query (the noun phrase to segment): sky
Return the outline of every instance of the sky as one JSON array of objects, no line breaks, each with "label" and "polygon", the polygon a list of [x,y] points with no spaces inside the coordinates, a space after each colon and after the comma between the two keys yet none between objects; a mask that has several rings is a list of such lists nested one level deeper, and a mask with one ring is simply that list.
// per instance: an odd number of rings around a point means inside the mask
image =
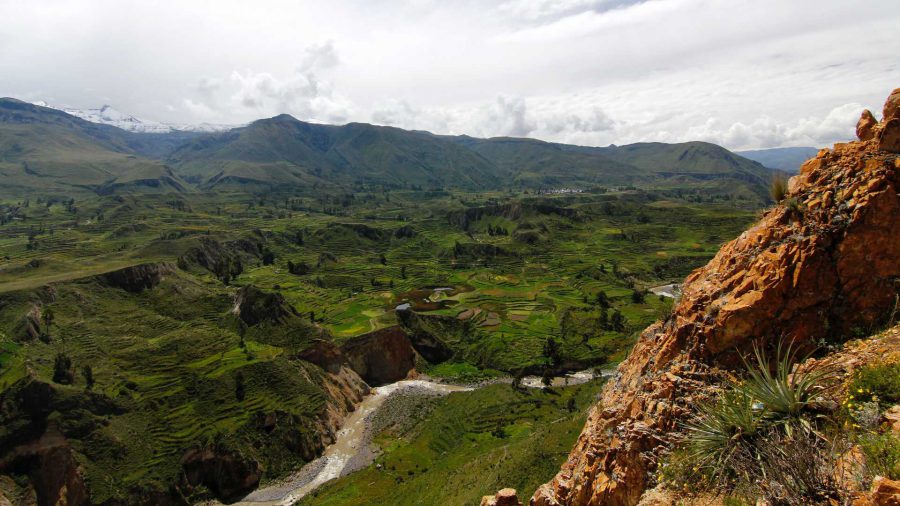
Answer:
[{"label": "sky", "polygon": [[165,122],[239,124],[285,112],[305,121],[340,124],[357,121],[450,134],[527,137],[586,145],[703,140],[735,149],[826,145],[850,138],[863,107],[879,114],[885,97],[900,84],[900,0],[885,0],[290,0],[133,1],[129,0],[0,0],[0,95],[76,108],[95,108],[105,104],[142,119]]}]

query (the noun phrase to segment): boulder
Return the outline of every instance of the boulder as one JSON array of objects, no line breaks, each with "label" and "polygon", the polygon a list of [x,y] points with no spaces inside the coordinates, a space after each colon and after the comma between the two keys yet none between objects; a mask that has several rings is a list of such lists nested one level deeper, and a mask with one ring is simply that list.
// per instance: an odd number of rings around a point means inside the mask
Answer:
[{"label": "boulder", "polygon": [[150,289],[158,285],[166,275],[172,274],[175,270],[175,266],[169,263],[147,263],[128,267],[107,273],[100,276],[103,282],[111,286],[123,289],[129,292],[137,293],[146,289]]},{"label": "boulder", "polygon": [[900,87],[891,92],[884,105],[882,122],[888,122],[893,119],[900,119]]},{"label": "boulder", "polygon": [[881,129],[878,136],[878,149],[890,153],[900,153],[900,118],[896,119],[893,119],[885,123]]},{"label": "boulder", "polygon": [[211,447],[190,449],[182,456],[181,463],[183,472],[182,484],[188,491],[199,485],[207,487],[216,497],[228,502],[240,499],[256,488],[262,475],[262,471],[258,463],[254,460],[245,458],[241,454],[221,448]]},{"label": "boulder", "polygon": [[879,124],[870,110],[866,109],[863,112],[856,126],[856,134],[860,141],[868,141],[875,137],[875,127]]},{"label": "boulder", "polygon": [[522,503],[519,500],[515,489],[509,488],[505,488],[498,491],[494,496],[484,496],[480,502],[480,506],[521,506]]}]

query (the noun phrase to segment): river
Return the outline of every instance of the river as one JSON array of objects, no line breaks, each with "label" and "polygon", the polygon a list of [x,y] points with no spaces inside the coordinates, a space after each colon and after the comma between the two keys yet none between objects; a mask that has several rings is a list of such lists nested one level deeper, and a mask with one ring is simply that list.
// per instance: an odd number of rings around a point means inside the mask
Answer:
[{"label": "river", "polygon": [[[405,380],[374,388],[345,420],[343,427],[336,434],[335,442],[327,447],[322,455],[286,478],[257,489],[242,500],[234,504],[248,506],[289,506],[325,483],[367,466],[374,460],[375,455],[369,447],[371,419],[389,396],[422,394],[441,395],[472,390],[477,387],[446,384],[425,379]],[[598,377],[593,371],[587,370],[552,378],[552,386],[561,386],[581,384]],[[523,387],[538,388],[543,387],[540,376],[526,376],[521,383]],[[612,371],[601,371],[601,376],[610,376]]]}]

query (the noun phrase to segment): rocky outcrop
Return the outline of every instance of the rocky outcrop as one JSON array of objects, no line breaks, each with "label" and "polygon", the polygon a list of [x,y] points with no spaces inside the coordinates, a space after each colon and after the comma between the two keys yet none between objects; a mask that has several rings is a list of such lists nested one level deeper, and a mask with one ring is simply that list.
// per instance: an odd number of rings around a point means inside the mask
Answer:
[{"label": "rocky outcrop", "polygon": [[320,367],[327,372],[332,374],[336,374],[340,372],[341,368],[348,365],[347,360],[340,347],[328,340],[318,339],[310,346],[298,353],[298,358],[312,363]]},{"label": "rocky outcrop", "polygon": [[411,310],[397,310],[396,313],[401,325],[406,332],[414,349],[424,358],[431,363],[439,363],[450,359],[454,354],[452,346],[448,341],[462,332],[464,326],[452,317],[437,315],[421,315]]},{"label": "rocky outcrop", "polygon": [[867,109],[863,111],[860,119],[857,124],[856,129],[856,134],[859,139],[863,141],[871,140],[876,134],[875,128],[878,124],[878,122],[872,113]]},{"label": "rocky outcrop", "polygon": [[262,474],[259,464],[255,461],[245,458],[239,453],[210,446],[190,450],[183,455],[181,462],[183,473],[183,487],[188,490],[199,485],[205,486],[219,498],[226,502],[231,502],[241,498],[257,487]]},{"label": "rocky outcrop", "polygon": [[900,87],[892,91],[885,103],[883,109],[883,121],[887,122],[894,119],[900,119]]},{"label": "rocky outcrop", "polygon": [[146,289],[150,289],[158,285],[166,275],[169,275],[175,272],[175,266],[170,263],[150,263],[132,266],[106,273],[100,276],[101,280],[108,285],[125,290],[129,292],[137,293]]},{"label": "rocky outcrop", "polygon": [[889,479],[878,475],[873,481],[873,485],[869,493],[853,502],[853,506],[900,506],[900,481]]},{"label": "rocky outcrop", "polygon": [[241,239],[224,243],[204,237],[199,239],[198,245],[185,252],[178,260],[179,268],[186,270],[194,266],[204,269],[226,282],[242,273],[246,262],[250,260],[259,259],[263,253],[263,243],[249,239]]},{"label": "rocky outcrop", "polygon": [[880,150],[892,153],[900,153],[900,119],[893,119],[885,123],[878,136],[878,147]]},{"label": "rocky outcrop", "polygon": [[504,488],[499,491],[493,496],[484,496],[480,502],[480,506],[521,506],[522,503],[519,500],[515,489],[509,488]]},{"label": "rocky outcrop", "polygon": [[[52,385],[30,377],[19,381],[0,397],[0,474],[15,474],[27,476],[38,506],[53,506],[61,504],[76,506],[91,504],[90,497],[69,439],[102,426],[105,417],[112,414],[120,414],[124,411],[111,400],[101,395],[90,393],[63,395]],[[71,411],[79,408],[85,414],[80,420],[71,420],[64,417],[52,417],[54,413]]]},{"label": "rocky outcrop", "polygon": [[252,326],[262,323],[278,324],[283,323],[289,318],[297,316],[297,312],[289,305],[281,294],[272,292],[265,292],[251,285],[240,288],[235,298],[235,304],[233,312],[238,315],[245,324]]},{"label": "rocky outcrop", "polygon": [[376,386],[404,379],[415,373],[416,354],[405,331],[400,326],[393,326],[356,337],[345,343],[341,348],[343,353],[352,369],[364,379],[369,385]]},{"label": "rocky outcrop", "polygon": [[415,374],[415,364],[417,356],[405,331],[398,325],[369,333],[351,339],[339,347],[327,340],[317,340],[310,346],[299,353],[298,358],[315,364],[332,374],[338,374],[343,367],[348,367],[371,386],[377,386],[403,379]]},{"label": "rocky outcrop", "polygon": [[32,304],[26,313],[17,321],[12,330],[12,337],[17,341],[22,342],[26,342],[41,338],[44,335],[41,330],[41,320],[42,314],[41,307],[36,304]]},{"label": "rocky outcrop", "polygon": [[[864,141],[838,145],[804,164],[799,175],[790,180],[788,198],[766,213],[759,223],[725,246],[707,265],[691,274],[685,282],[682,298],[668,319],[645,329],[629,357],[619,366],[615,379],[606,386],[600,402],[592,411],[582,433],[558,475],[535,493],[531,504],[538,505],[637,504],[660,453],[668,446],[672,434],[704,397],[712,395],[724,369],[739,365],[739,354],[750,350],[755,343],[771,349],[784,338],[808,348],[821,338],[839,339],[884,320],[894,303],[900,277],[900,235],[895,231],[900,219],[900,163],[897,156],[880,148],[882,136]],[[897,113],[896,106],[885,107],[886,117]],[[888,124],[877,125],[880,136]]]}]

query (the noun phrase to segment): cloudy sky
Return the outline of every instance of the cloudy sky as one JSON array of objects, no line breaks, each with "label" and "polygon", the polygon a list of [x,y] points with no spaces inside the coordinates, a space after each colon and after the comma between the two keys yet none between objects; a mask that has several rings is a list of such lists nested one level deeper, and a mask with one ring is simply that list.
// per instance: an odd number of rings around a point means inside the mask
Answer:
[{"label": "cloudy sky", "polygon": [[862,107],[878,110],[891,89],[900,86],[900,2],[893,0],[411,0],[248,1],[0,0],[0,95],[70,107],[91,108],[106,104],[143,119],[180,123],[240,123],[285,112],[304,120],[333,123],[360,121],[445,133],[491,136],[511,135],[590,145],[652,141],[708,140],[735,149],[783,146],[821,146],[850,137]]}]

